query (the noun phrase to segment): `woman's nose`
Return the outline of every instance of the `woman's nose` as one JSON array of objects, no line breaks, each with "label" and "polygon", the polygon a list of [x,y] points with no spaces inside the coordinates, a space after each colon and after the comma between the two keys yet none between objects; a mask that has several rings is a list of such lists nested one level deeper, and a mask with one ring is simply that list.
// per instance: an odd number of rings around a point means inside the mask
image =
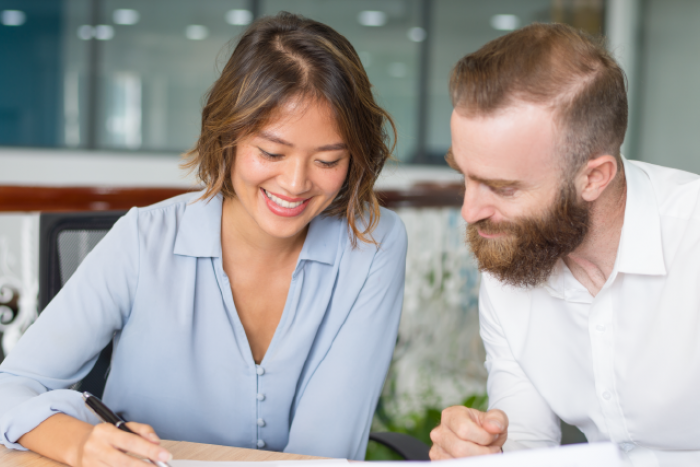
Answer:
[{"label": "woman's nose", "polygon": [[311,188],[311,182],[308,175],[308,167],[306,162],[300,158],[291,158],[284,167],[280,179],[280,185],[291,195],[300,195],[307,191]]}]

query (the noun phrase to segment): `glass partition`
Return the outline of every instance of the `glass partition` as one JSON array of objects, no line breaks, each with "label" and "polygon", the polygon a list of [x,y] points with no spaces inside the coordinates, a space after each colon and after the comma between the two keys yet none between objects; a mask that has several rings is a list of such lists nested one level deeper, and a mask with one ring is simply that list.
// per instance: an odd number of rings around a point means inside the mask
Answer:
[{"label": "glass partition", "polygon": [[492,39],[534,21],[564,21],[597,33],[601,30],[604,0],[292,0],[21,0],[0,0],[0,66],[7,71],[0,74],[0,146],[40,146],[125,151],[178,153],[193,147],[200,128],[200,114],[207,90],[218,75],[238,37],[255,18],[285,10],[324,22],[346,36],[357,50],[373,84],[378,102],[393,115],[399,134],[396,156],[403,162],[444,164],[443,156],[450,143],[449,118],[452,109],[447,87],[450,70],[458,59]]}]

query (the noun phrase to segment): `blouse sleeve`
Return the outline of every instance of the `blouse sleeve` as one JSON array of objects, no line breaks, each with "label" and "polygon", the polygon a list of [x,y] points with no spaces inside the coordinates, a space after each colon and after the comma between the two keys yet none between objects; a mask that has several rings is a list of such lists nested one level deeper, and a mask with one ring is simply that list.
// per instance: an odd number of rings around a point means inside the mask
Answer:
[{"label": "blouse sleeve", "polygon": [[139,268],[138,211],[134,208],[120,220],[84,260],[73,275],[23,336],[0,366],[0,443],[9,448],[25,450],[15,441],[55,413],[63,413],[94,424],[98,421],[85,406],[79,392],[68,389],[86,376],[94,365],[101,351],[122,327],[128,318],[138,283]]},{"label": "blouse sleeve", "polygon": [[394,224],[381,242],[359,294],[323,361],[319,365],[305,389],[294,416],[285,452],[306,453],[312,455],[360,460],[364,459],[370,427],[374,412],[394,350],[403,300],[407,239],[405,229],[400,219],[392,213]]},{"label": "blouse sleeve", "polygon": [[561,432],[558,418],[531,382],[515,358],[488,295],[488,289],[485,285],[486,279],[482,278],[479,296],[480,331],[486,352],[486,366],[488,373],[487,389],[489,398],[489,409],[500,409],[509,417],[508,438],[502,449],[508,451],[530,448],[552,447],[560,444]]}]

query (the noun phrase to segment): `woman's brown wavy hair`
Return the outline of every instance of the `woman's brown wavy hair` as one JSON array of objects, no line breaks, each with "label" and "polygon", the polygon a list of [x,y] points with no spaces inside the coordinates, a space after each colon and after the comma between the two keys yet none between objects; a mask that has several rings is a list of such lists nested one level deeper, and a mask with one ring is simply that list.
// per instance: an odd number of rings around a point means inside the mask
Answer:
[{"label": "woman's brown wavy hair", "polygon": [[[275,16],[262,18],[251,25],[240,40],[218,79],[209,91],[206,105],[203,110],[201,134],[194,148],[185,155],[187,159],[183,167],[195,170],[198,177],[207,187],[203,198],[209,198],[221,192],[224,197],[236,196],[230,181],[236,146],[241,139],[258,131],[268,122],[273,112],[292,98],[319,99],[326,101],[334,112],[338,129],[349,150],[350,160],[347,178],[336,198],[324,214],[346,218],[352,243],[356,246],[356,239],[373,244],[371,234],[379,219],[379,205],[372,187],[395,146],[396,130],[390,115],[376,104],[367,75],[355,50],[346,38],[328,26],[297,15],[283,12]],[[388,135],[387,128],[391,130],[393,139]]]}]

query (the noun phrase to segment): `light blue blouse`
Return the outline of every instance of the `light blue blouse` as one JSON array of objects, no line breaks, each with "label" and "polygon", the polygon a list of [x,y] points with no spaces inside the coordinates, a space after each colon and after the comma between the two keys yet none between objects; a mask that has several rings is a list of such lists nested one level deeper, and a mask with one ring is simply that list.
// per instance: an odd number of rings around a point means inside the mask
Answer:
[{"label": "light blue blouse", "polygon": [[320,215],[312,221],[292,278],[282,317],[263,361],[256,365],[236,310],[221,258],[221,197],[195,202],[200,193],[183,195],[146,208],[130,210],[95,248],[0,366],[0,442],[9,448],[24,449],[15,441],[54,413],[61,412],[96,424],[96,418],[86,409],[78,392],[67,389],[87,375],[101,350],[113,338],[115,346],[103,401],[127,419],[152,425],[161,438],[340,458],[363,459],[372,417],[394,349],[403,297],[407,240],[404,226],[395,213],[382,209],[380,222],[373,236],[380,246],[359,242],[354,250],[349,239],[346,221]]}]

